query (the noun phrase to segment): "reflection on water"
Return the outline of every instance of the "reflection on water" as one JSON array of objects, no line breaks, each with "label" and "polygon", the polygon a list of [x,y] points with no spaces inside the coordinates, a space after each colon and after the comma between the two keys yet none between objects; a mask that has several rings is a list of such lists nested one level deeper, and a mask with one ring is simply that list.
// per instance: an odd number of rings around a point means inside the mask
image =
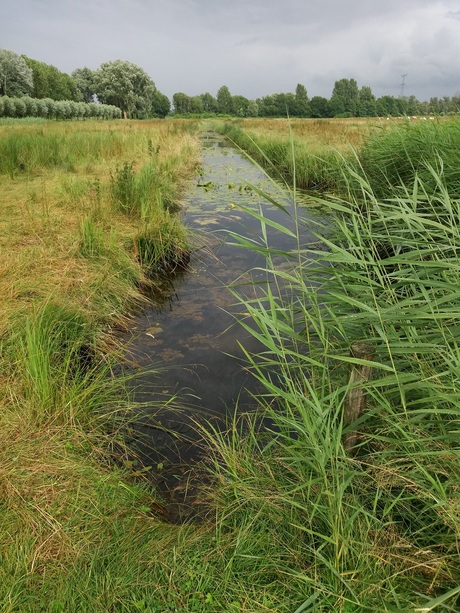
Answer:
[{"label": "reflection on water", "polygon": [[[257,390],[255,382],[246,370],[240,345],[251,351],[258,350],[255,341],[234,319],[240,309],[227,286],[239,279],[263,280],[263,273],[251,270],[264,264],[263,258],[252,251],[232,244],[227,240],[230,231],[258,240],[260,235],[260,222],[238,207],[264,207],[265,216],[285,226],[293,221],[291,217],[265,200],[257,192],[258,188],[290,209],[291,203],[285,191],[268,179],[259,169],[236,150],[215,136],[209,136],[204,139],[202,163],[196,186],[191,188],[184,204],[185,224],[195,233],[199,248],[192,257],[190,269],[174,282],[174,291],[166,307],[151,307],[135,320],[131,333],[128,355],[140,372],[150,370],[152,374],[142,374],[136,381],[136,400],[145,403],[145,408],[133,425],[131,443],[144,457],[147,464],[158,467],[166,487],[172,487],[172,474],[178,474],[180,462],[188,465],[197,451],[196,442],[198,437],[192,425],[201,415],[209,419],[220,419],[237,410],[247,410],[254,404],[253,395]],[[288,252],[297,246],[289,236],[273,230],[270,240],[273,247]],[[180,411],[158,402],[159,397],[167,399],[176,396]],[[303,243],[311,240],[306,223]]]}]

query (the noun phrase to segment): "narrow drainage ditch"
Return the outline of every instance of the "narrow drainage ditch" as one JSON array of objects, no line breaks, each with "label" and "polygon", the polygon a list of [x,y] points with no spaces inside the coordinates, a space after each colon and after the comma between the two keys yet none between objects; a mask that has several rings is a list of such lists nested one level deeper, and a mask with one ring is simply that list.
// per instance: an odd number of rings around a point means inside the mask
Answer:
[{"label": "narrow drainage ditch", "polygon": [[[125,442],[164,499],[164,518],[176,523],[201,515],[199,489],[205,477],[198,467],[207,450],[200,425],[210,424],[221,431],[236,412],[245,413],[256,408],[257,382],[246,368],[241,346],[251,353],[260,349],[254,337],[235,321],[235,317],[241,310],[228,286],[238,280],[252,292],[264,278],[264,273],[256,269],[265,265],[265,256],[232,243],[231,232],[256,240],[260,238],[260,221],[238,207],[255,208],[262,206],[266,218],[284,226],[294,221],[291,217],[262,197],[250,186],[255,186],[292,213],[293,203],[287,192],[272,181],[255,165],[221,136],[212,133],[203,135],[202,165],[195,185],[186,196],[183,206],[184,221],[198,244],[187,270],[171,279],[169,298],[160,305],[154,303],[134,319],[126,341],[126,358],[129,369],[137,374],[132,383],[132,394],[137,408],[125,433]],[[283,252],[290,252],[297,247],[292,237],[269,228],[270,246]],[[308,227],[308,220],[318,216],[315,211],[302,207],[302,245],[312,244],[316,240]]]}]

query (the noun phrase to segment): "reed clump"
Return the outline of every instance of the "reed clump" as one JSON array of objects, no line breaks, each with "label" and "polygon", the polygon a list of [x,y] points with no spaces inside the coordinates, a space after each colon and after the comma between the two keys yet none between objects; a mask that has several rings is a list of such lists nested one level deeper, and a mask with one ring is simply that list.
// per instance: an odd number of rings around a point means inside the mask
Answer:
[{"label": "reed clump", "polygon": [[360,164],[375,194],[380,197],[385,197],[389,188],[396,185],[403,185],[405,189],[412,189],[416,177],[423,180],[423,189],[435,192],[438,187],[438,177],[442,176],[444,186],[448,188],[451,197],[458,197],[460,193],[460,180],[458,170],[460,163],[460,123],[456,121],[443,121],[409,122],[395,129],[374,135],[360,150],[359,157]]},{"label": "reed clump", "polygon": [[[246,359],[264,391],[259,397],[260,415],[250,419],[245,436],[235,424],[229,441],[217,433],[212,434],[218,488],[213,497],[222,532],[233,535],[234,552],[228,563],[233,568],[250,575],[252,584],[273,585],[277,597],[285,590],[283,602],[273,601],[273,610],[351,611],[360,610],[455,610],[459,604],[460,569],[458,551],[460,530],[458,421],[460,390],[457,377],[460,335],[457,319],[460,272],[457,224],[460,201],[450,180],[426,163],[427,175],[416,173],[410,187],[399,179],[388,185],[385,199],[377,196],[364,172],[359,177],[361,191],[355,190],[356,166],[345,164],[343,174],[349,181],[348,197],[318,197],[315,204],[324,206],[325,216],[314,221],[318,243],[312,250],[301,247],[302,212],[298,210],[299,246],[284,266],[275,265],[279,256],[269,242],[262,213],[259,249],[267,254],[266,264],[258,269],[258,290],[252,298],[235,286],[234,291],[242,306],[242,325],[262,343],[261,352]],[[373,376],[362,383],[368,407],[357,423],[347,424],[342,417],[350,390],[349,365],[364,362],[349,351],[357,342],[365,342],[373,351],[365,361]],[[361,432],[353,456],[342,445],[350,431]],[[264,275],[267,283],[262,290],[260,275]]]}]

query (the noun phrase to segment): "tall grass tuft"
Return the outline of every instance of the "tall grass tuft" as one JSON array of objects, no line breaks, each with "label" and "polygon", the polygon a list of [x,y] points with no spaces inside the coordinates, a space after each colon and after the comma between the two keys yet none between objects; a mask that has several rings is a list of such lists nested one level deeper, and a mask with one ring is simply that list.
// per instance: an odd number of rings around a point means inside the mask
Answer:
[{"label": "tall grass tuft", "polygon": [[80,226],[80,240],[79,251],[82,256],[87,257],[95,257],[104,254],[104,235],[102,230],[98,228],[92,218],[86,215],[82,220]]},{"label": "tall grass tuft", "polygon": [[[458,225],[460,202],[443,177],[428,165],[428,182],[416,175],[410,188],[399,183],[381,200],[364,174],[359,176],[362,193],[345,198],[316,199],[324,208],[324,220],[316,223],[317,248],[303,249],[301,237],[287,266],[275,266],[275,249],[267,242],[266,222],[261,214],[260,250],[267,252],[266,264],[256,271],[268,281],[252,297],[235,286],[234,291],[242,307],[242,324],[264,347],[257,355],[247,354],[249,367],[262,386],[259,416],[251,420],[246,437],[234,430],[229,441],[215,432],[211,437],[215,458],[214,470],[218,486],[214,499],[220,533],[233,536],[233,548],[225,552],[227,564],[238,576],[247,576],[257,592],[270,589],[273,611],[455,610],[459,606],[460,558],[460,452],[459,439],[460,387],[458,378],[460,353],[459,299],[460,271]],[[365,341],[374,348],[371,380],[361,383],[367,396],[367,412],[355,423],[345,426],[341,416],[350,390],[349,366],[363,362],[349,352],[356,341]],[[344,450],[343,438],[351,429],[361,432],[353,457]],[[343,175],[353,184],[358,176],[350,165]],[[433,177],[438,188],[434,194],[429,183]],[[235,235],[235,239],[248,248],[248,242]]]},{"label": "tall grass tuft", "polygon": [[424,190],[435,191],[438,186],[437,176],[442,175],[444,184],[448,189],[451,197],[460,197],[460,178],[458,170],[460,165],[460,123],[455,121],[408,123],[391,130],[376,134],[365,143],[360,152],[359,157],[362,167],[375,195],[384,198],[390,186],[402,184],[408,189],[412,189],[416,175],[422,179]]},{"label": "tall grass tuft", "polygon": [[19,318],[10,336],[4,343],[3,351],[8,357],[9,369],[13,377],[22,377],[22,395],[24,406],[36,422],[52,419],[63,421],[75,419],[83,405],[80,391],[86,400],[88,377],[94,367],[92,363],[93,353],[93,333],[81,315],[77,312],[48,301],[34,309],[32,313]]},{"label": "tall grass tuft", "polygon": [[160,221],[158,214],[155,223],[145,223],[142,230],[134,239],[137,258],[143,268],[150,276],[170,275],[185,269],[190,259],[190,242],[177,217],[165,210]]}]

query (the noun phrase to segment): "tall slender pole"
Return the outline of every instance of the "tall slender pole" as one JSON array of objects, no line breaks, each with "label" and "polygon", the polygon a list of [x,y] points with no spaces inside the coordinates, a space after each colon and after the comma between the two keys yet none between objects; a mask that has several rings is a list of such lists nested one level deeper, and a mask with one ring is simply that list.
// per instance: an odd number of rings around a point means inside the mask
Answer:
[{"label": "tall slender pole", "polygon": [[408,76],[407,73],[401,75],[402,79],[400,93],[400,98],[404,98],[405,80],[406,77]]}]

